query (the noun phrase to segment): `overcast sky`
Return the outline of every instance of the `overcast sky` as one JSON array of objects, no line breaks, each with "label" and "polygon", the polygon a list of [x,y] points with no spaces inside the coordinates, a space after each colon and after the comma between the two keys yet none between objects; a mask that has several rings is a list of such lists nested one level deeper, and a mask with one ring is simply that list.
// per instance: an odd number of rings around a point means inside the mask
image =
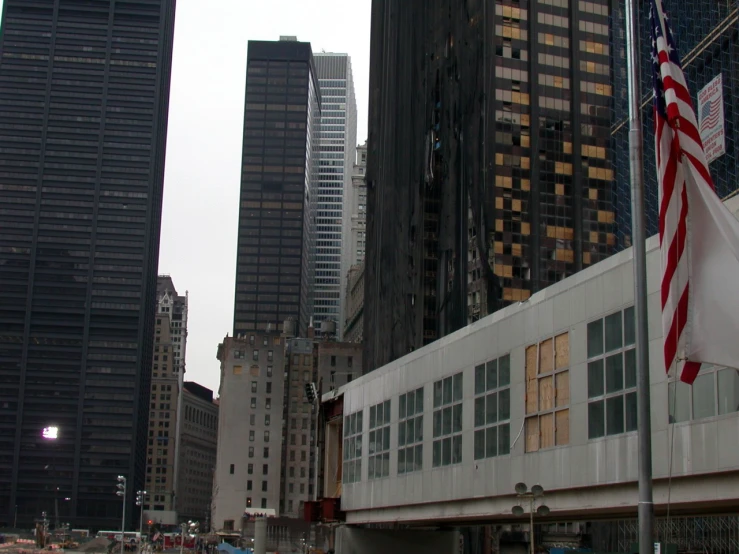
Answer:
[{"label": "overcast sky", "polygon": [[186,379],[196,381],[217,391],[220,371],[215,355],[218,343],[232,330],[246,58],[248,40],[278,40],[280,35],[296,35],[298,40],[311,42],[314,51],[348,53],[352,60],[358,107],[357,142],[366,140],[369,68],[370,0],[177,0],[177,7],[171,91],[159,272],[171,275],[180,295],[189,290],[189,311]]}]

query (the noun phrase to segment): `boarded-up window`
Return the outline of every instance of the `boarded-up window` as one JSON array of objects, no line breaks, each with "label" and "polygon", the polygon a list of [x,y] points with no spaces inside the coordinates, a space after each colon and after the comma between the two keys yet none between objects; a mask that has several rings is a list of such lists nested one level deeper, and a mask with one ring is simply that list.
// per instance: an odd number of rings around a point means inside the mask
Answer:
[{"label": "boarded-up window", "polygon": [[526,395],[525,404],[527,417],[525,423],[526,439],[525,444],[526,452],[533,452],[546,448],[569,444],[569,406],[570,400],[569,377],[569,333],[564,333],[527,347],[526,352]]}]

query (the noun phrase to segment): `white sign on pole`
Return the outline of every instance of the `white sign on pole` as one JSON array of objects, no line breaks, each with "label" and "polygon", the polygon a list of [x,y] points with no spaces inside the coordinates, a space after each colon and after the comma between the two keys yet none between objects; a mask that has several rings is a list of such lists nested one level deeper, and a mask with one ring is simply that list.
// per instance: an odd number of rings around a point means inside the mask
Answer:
[{"label": "white sign on pole", "polygon": [[698,117],[699,129],[706,156],[709,163],[725,153],[725,129],[722,74],[719,74],[698,93]]}]

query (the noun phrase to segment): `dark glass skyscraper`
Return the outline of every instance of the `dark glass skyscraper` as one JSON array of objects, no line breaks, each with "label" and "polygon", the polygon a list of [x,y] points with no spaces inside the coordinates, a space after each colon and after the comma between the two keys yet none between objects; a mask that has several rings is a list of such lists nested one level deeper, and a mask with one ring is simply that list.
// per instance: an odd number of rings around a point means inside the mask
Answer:
[{"label": "dark glass skyscraper", "polygon": [[460,3],[453,0],[375,0],[372,5],[372,19],[367,187],[368,211],[364,317],[365,369],[372,370],[495,311],[508,303],[527,300],[531,294],[607,257],[613,249],[612,170],[609,151],[611,98],[609,44],[609,0],[497,0],[493,2]]},{"label": "dark glass skyscraper", "polygon": [[[135,491],[143,487],[157,271],[175,0],[4,0],[0,46],[0,322],[0,526],[13,523],[16,510],[18,526],[26,527],[45,510],[51,520],[91,529],[120,527],[122,501],[115,495],[116,475],[128,478],[127,521],[132,522]],[[42,438],[42,428],[58,428],[58,438]]]},{"label": "dark glass skyscraper", "polygon": [[302,333],[306,332],[312,306],[314,201],[311,196],[316,164],[315,159],[317,131],[320,124],[320,96],[310,43],[297,42],[293,37],[285,37],[279,41],[250,41],[248,47],[241,192],[234,319],[234,334],[241,334],[254,330],[279,330],[286,319],[291,317],[298,321]]}]

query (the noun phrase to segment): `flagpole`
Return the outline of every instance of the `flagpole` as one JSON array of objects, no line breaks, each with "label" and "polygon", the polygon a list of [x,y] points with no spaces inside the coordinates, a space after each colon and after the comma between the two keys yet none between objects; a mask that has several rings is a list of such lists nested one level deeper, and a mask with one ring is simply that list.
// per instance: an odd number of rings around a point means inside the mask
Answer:
[{"label": "flagpole", "polygon": [[638,38],[639,29],[637,0],[626,0],[626,42],[628,79],[630,176],[631,192],[633,261],[635,287],[636,358],[637,366],[637,418],[638,440],[638,504],[639,554],[654,553],[654,515],[652,481],[651,423],[650,418],[650,386],[648,348],[646,261],[642,122],[640,110],[640,73]]}]

